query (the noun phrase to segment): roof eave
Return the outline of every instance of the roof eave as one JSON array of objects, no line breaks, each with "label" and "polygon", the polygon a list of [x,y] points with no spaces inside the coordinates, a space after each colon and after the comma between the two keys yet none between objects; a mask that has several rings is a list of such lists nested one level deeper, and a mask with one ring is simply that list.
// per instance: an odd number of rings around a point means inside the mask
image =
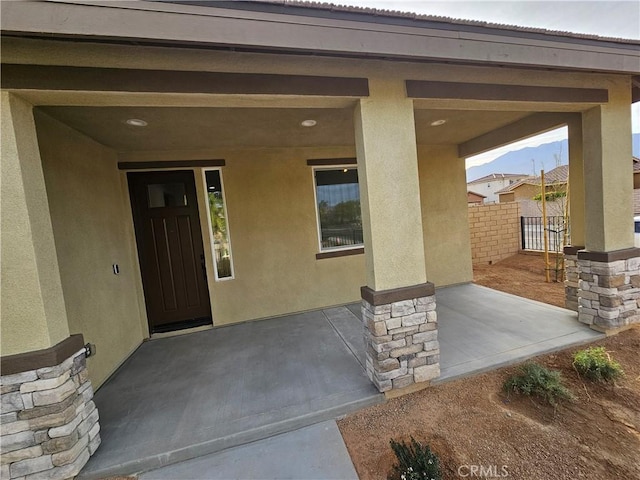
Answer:
[{"label": "roof eave", "polygon": [[[544,36],[473,26],[456,25],[445,22],[393,22],[371,21],[371,15],[356,15],[358,20],[337,15],[311,16],[297,13],[287,14],[229,7],[228,3],[218,3],[208,6],[138,0],[134,2],[101,2],[90,0],[79,0],[72,2],[1,2],[3,34],[62,39],[81,39],[135,44],[192,45],[202,48],[221,48],[365,58],[483,64],[538,68],[640,74],[640,51],[635,44],[600,42],[584,44],[585,40],[548,35]],[[257,7],[266,4],[247,2]]]}]

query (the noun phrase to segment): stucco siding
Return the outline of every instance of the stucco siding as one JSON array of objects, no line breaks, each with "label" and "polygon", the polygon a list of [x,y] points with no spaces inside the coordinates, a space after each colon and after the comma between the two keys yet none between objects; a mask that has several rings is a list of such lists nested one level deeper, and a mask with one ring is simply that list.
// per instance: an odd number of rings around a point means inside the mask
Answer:
[{"label": "stucco siding", "polygon": [[[88,370],[94,386],[99,386],[142,341],[143,335],[138,280],[138,267],[134,254],[134,243],[130,214],[127,210],[120,174],[116,167],[117,159],[116,153],[46,115],[36,111],[36,124],[46,186],[70,333],[82,333],[86,341],[96,344],[98,354],[88,359]],[[114,263],[119,264],[120,274],[116,276],[111,268]]]},{"label": "stucco siding", "polygon": [[[226,165],[222,170],[226,199],[235,279],[215,282],[213,274],[208,275],[211,296],[214,325],[219,325],[359,301],[360,287],[365,284],[364,254],[334,258],[316,259],[319,248],[314,189],[313,170],[305,161],[312,158],[340,158],[356,156],[352,147],[340,148],[260,149],[217,152],[215,158],[225,158]],[[201,206],[200,213],[208,265],[212,269],[211,250],[205,216],[207,211]],[[202,182],[201,171],[196,171],[197,184]]]},{"label": "stucco siding", "polygon": [[419,146],[418,151],[420,184],[426,267],[428,280],[439,286],[468,282],[473,280],[469,226],[467,215],[467,191],[465,165],[464,160],[457,157],[457,150],[455,146]]},{"label": "stucco siding", "polygon": [[44,179],[37,147],[35,128],[31,105],[7,92],[2,92],[2,114],[1,211],[2,238],[0,260],[1,266],[1,322],[2,355],[10,355],[48,348],[65,339],[69,333],[56,255],[47,199],[44,193]]}]

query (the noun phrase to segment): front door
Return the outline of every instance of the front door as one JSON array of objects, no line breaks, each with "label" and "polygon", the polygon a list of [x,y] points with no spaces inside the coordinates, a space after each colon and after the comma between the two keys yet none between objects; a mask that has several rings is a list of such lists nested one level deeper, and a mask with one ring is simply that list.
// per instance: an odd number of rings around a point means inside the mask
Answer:
[{"label": "front door", "polygon": [[212,322],[204,259],[204,254],[193,171],[166,171],[162,172],[128,173],[128,178],[135,230],[148,318],[151,333],[163,332],[209,324]]}]

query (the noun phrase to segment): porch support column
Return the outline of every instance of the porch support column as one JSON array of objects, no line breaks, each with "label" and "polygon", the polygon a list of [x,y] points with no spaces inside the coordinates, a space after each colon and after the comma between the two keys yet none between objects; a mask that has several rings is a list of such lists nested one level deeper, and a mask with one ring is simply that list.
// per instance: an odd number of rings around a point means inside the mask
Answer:
[{"label": "porch support column", "polygon": [[1,102],[2,110],[1,225],[3,235],[1,248],[2,278],[1,308],[2,312],[2,355],[14,354],[51,347],[69,336],[69,332],[45,184],[31,105],[10,93],[2,92]]},{"label": "porch support column", "polygon": [[631,87],[628,80],[619,80],[609,88],[609,102],[586,112],[583,117],[585,207],[585,249],[578,252],[578,267],[580,278],[578,293],[579,309],[579,320],[601,331],[611,331],[640,321],[639,299],[640,295],[640,249],[634,248],[632,193],[633,183],[631,141]]},{"label": "porch support column", "polygon": [[583,142],[582,127],[582,118],[579,116],[567,122],[568,130],[569,156],[569,207],[570,245],[565,246],[564,250],[565,270],[565,307],[574,311],[578,312],[578,301],[579,273],[577,263],[577,251],[584,249],[585,241],[585,205],[584,182]]},{"label": "porch support column", "polygon": [[44,178],[31,105],[7,92],[1,92],[2,136],[0,178],[2,186],[0,195],[2,207],[0,218],[2,241],[0,252],[2,266],[1,313],[2,356],[0,360],[2,417],[0,477],[4,479],[24,478],[33,474],[53,480],[75,477],[100,443],[98,413],[92,399],[93,393],[86,369],[86,359],[83,335],[70,335],[67,319]]},{"label": "porch support column", "polygon": [[360,100],[355,112],[355,128],[367,276],[367,285],[362,288],[362,307],[367,355],[366,369],[370,378],[380,391],[404,389],[416,383],[426,382],[439,376],[439,351],[433,284],[427,282],[426,277],[413,103],[406,96],[404,82],[395,80],[369,79],[370,97]]}]

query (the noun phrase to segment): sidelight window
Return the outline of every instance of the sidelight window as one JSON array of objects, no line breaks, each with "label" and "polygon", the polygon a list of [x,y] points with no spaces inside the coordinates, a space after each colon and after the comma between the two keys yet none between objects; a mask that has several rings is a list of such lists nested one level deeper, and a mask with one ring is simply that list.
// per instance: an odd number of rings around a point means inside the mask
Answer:
[{"label": "sidelight window", "polygon": [[221,171],[217,169],[204,170],[207,199],[208,216],[215,269],[215,276],[216,280],[233,279],[233,269],[230,239],[226,203],[224,195]]}]

